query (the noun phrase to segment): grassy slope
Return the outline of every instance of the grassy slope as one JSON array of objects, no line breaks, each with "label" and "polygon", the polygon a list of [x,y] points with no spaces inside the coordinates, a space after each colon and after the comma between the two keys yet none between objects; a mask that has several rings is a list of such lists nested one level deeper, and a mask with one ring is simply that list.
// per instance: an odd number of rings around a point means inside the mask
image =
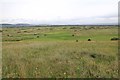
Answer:
[{"label": "grassy slope", "polygon": [[[21,29],[21,28],[10,28],[8,29],[2,29],[4,30],[3,35],[3,77],[82,77],[80,78],[90,77],[94,78],[95,77],[103,77],[101,78],[108,77],[117,77],[118,67],[118,62],[117,57],[118,51],[117,46],[118,48],[117,41],[110,41],[110,38],[118,36],[117,35],[117,28],[99,29],[91,29],[85,30],[84,28],[80,29],[72,29],[66,28],[68,29],[58,28],[25,28]],[[87,41],[88,37],[92,39],[91,43]],[[12,37],[5,36],[8,34],[12,35]],[[14,41],[19,38],[22,41]],[[77,42],[74,40],[78,39],[79,41]],[[21,31],[21,34],[16,32]],[[38,35],[34,35],[34,33],[37,33]],[[35,37],[39,35],[39,38]],[[73,34],[76,36],[71,36]],[[43,35],[46,34],[46,36]],[[4,41],[7,40],[9,41]]]}]

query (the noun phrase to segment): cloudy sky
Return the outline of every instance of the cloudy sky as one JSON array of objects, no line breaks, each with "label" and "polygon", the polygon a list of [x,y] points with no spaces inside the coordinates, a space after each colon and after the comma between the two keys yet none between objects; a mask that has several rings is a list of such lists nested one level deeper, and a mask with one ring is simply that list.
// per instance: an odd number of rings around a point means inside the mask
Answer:
[{"label": "cloudy sky", "polygon": [[0,16],[1,20],[0,23],[15,23],[13,24],[20,23],[39,24],[117,24],[118,20],[118,1],[120,0],[0,0],[0,9],[1,7]]}]

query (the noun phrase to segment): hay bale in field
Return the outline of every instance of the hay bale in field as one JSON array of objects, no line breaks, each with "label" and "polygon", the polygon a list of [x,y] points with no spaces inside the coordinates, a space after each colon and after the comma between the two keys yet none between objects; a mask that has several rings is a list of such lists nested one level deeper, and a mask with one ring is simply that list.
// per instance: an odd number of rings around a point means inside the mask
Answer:
[{"label": "hay bale in field", "polygon": [[91,41],[91,39],[88,39],[88,41]]},{"label": "hay bale in field", "polygon": [[120,38],[113,37],[113,38],[110,39],[112,40],[120,40]]}]

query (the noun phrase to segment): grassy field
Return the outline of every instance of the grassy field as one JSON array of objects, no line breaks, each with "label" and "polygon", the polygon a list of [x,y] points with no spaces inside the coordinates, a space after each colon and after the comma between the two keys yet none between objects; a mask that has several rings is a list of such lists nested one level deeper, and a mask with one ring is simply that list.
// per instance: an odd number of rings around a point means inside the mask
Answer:
[{"label": "grassy field", "polygon": [[[114,78],[112,77],[117,78],[118,76],[118,56],[117,58],[118,52],[118,41],[111,41],[111,38],[116,37],[118,37],[118,31],[117,27],[87,27],[83,27],[79,26],[75,27],[70,26],[72,27],[67,26],[67,27],[62,26],[60,27],[29,27],[9,28],[3,28],[3,30],[1,30],[2,36],[2,66],[2,77],[5,78],[13,77],[16,78],[46,78],[44,77],[51,78]],[[89,42],[88,39],[92,39]]]}]

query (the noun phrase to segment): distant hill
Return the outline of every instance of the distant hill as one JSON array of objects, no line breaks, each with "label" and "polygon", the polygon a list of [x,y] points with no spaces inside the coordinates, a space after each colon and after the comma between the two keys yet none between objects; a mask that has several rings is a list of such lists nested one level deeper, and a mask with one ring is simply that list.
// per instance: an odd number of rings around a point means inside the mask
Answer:
[{"label": "distant hill", "polygon": [[95,27],[104,26],[119,26],[117,25],[47,25],[35,24],[0,24],[1,25],[3,26],[0,26],[1,27],[34,27],[32,26],[37,27],[44,27],[42,26],[47,27],[56,27],[65,26],[63,27],[67,26],[65,27],[70,26],[97,26]]},{"label": "distant hill", "polygon": [[34,26],[31,24],[1,24],[3,28],[4,27],[21,27],[30,26]]}]

